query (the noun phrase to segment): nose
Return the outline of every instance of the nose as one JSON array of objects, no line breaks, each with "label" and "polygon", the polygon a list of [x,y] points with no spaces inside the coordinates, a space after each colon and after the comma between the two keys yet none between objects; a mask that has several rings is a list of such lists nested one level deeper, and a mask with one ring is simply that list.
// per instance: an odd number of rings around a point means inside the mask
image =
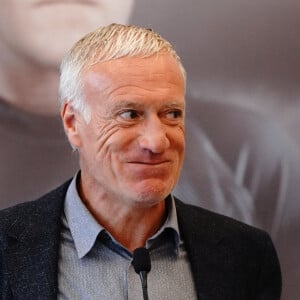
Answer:
[{"label": "nose", "polygon": [[170,142],[167,136],[167,130],[166,125],[162,123],[158,116],[157,116],[145,121],[143,126],[142,126],[138,141],[140,147],[151,152],[155,154],[163,153],[170,145]]}]

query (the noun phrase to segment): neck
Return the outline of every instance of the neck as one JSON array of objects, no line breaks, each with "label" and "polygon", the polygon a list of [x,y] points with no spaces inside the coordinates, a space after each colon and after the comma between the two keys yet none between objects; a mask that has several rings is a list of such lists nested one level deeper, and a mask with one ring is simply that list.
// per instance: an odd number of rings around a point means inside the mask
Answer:
[{"label": "neck", "polygon": [[105,229],[109,231],[116,240],[130,251],[133,252],[136,248],[145,246],[146,241],[159,230],[165,220],[166,216],[165,201],[163,200],[153,205],[149,206],[134,205],[129,206],[122,201],[118,201],[114,199],[98,196],[98,198],[84,195],[81,192],[81,197],[87,207],[94,217]]},{"label": "neck", "polygon": [[45,115],[56,115],[59,113],[58,92],[59,76],[59,72],[58,68],[46,66],[42,66],[24,59],[22,60],[16,57],[15,60],[5,57],[0,60],[0,96],[3,100],[20,109],[34,114]]}]

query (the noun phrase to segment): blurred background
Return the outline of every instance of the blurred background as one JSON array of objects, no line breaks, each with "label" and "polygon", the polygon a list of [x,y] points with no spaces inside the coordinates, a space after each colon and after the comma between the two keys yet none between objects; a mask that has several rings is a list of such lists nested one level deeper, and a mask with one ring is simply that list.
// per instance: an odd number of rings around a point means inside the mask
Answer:
[{"label": "blurred background", "polygon": [[255,0],[251,1],[243,0],[188,0],[184,2],[177,0],[152,1],[140,0],[136,2],[131,22],[148,26],[158,31],[174,43],[183,60],[188,73],[188,94],[196,98],[222,101],[236,104],[260,111],[273,117],[286,127],[288,132],[295,137],[300,145],[300,131],[298,127],[300,107],[300,56],[299,52],[300,46],[299,32],[300,24],[300,2],[296,0]]}]

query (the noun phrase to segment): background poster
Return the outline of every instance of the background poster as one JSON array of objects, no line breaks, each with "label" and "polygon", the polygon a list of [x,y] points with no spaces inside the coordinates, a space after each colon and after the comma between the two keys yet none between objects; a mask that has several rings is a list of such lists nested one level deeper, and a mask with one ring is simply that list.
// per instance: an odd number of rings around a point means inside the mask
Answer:
[{"label": "background poster", "polygon": [[300,3],[296,0],[229,0],[223,1],[203,0],[125,1],[63,1],[3,0],[0,15],[0,135],[1,139],[0,156],[0,208],[33,199],[53,188],[74,174],[78,168],[76,155],[67,144],[58,116],[58,66],[64,52],[83,34],[101,25],[113,22],[127,22],[152,28],[172,42],[181,57],[188,73],[187,102],[187,150],[185,164],[179,185],[175,192],[182,200],[209,208],[267,230],[271,234],[279,253],[284,277],[284,299],[293,299],[299,294],[300,266],[298,262],[298,254],[300,250],[299,217],[300,213],[299,192],[300,167],[299,152],[300,145],[299,116],[300,41],[298,35],[300,20]]},{"label": "background poster", "polygon": [[[300,171],[299,152],[300,104],[299,100],[300,56],[300,41],[298,37],[298,29],[300,25],[300,2],[292,0],[284,1],[279,0],[253,1],[235,0],[217,1],[205,0],[197,1],[189,0],[184,2],[168,0],[161,5],[158,1],[140,1],[136,3],[133,20],[157,30],[174,43],[186,67],[188,76],[187,103],[187,152],[181,180],[175,192],[182,199],[237,218],[267,230],[272,236],[279,254],[283,276],[283,299],[296,299],[300,291],[297,283],[300,279],[300,265],[298,261],[298,254],[300,249],[299,194]],[[228,181],[228,171],[233,177],[235,183],[243,187],[250,195],[253,200],[248,201],[246,196]],[[214,148],[206,142],[202,143],[203,137],[201,129]]]}]

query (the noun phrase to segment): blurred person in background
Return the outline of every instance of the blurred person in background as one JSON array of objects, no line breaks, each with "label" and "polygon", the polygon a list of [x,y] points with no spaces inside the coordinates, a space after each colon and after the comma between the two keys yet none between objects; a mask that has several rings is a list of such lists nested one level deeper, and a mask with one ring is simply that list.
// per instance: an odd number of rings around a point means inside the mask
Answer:
[{"label": "blurred person in background", "polygon": [[67,142],[61,127],[61,122],[59,116],[58,99],[59,65],[65,51],[81,36],[99,26],[108,24],[112,22],[127,22],[133,7],[133,0],[122,0],[68,1],[26,0],[22,1],[14,0],[2,0],[1,4],[0,17],[0,137],[1,141],[0,154],[0,208],[5,207],[34,198],[44,193],[72,175],[78,166],[77,159]]}]

